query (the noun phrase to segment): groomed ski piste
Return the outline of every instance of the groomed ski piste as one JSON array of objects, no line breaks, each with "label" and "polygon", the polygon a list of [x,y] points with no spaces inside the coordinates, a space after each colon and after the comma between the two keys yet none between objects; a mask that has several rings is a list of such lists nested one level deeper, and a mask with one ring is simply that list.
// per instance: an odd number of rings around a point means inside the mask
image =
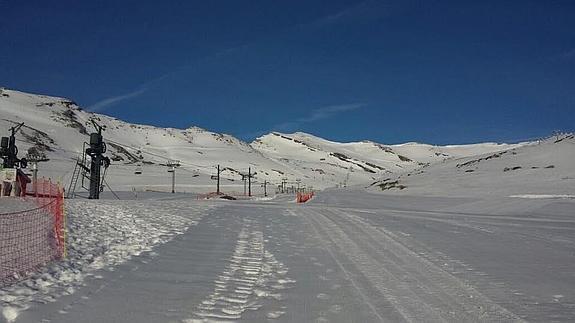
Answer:
[{"label": "groomed ski piste", "polygon": [[[66,199],[68,226],[67,257],[12,285],[0,289],[1,321],[10,322],[495,322],[571,322],[575,320],[575,168],[575,137],[569,134],[513,145],[482,144],[469,146],[439,147],[416,144],[378,146],[371,143],[339,144],[304,134],[272,134],[244,147],[266,167],[257,180],[275,180],[288,174],[320,189],[308,203],[296,203],[294,194],[270,193],[270,197],[238,200],[197,199],[200,185],[212,186],[210,171],[192,170],[197,177],[181,178],[181,186],[190,183],[185,193],[154,192],[131,188],[152,185],[155,175],[164,179],[165,168],[149,164],[142,177],[133,177],[133,166],[119,165],[110,184],[122,200],[105,191],[101,200]],[[39,116],[34,127],[54,138],[51,169],[64,180],[73,155],[67,137],[42,124],[47,118]],[[208,168],[222,158],[238,169],[250,165],[234,144],[212,149],[206,143],[202,161],[194,163]],[[2,119],[34,119],[28,114],[2,106]],[[262,176],[273,168],[285,173],[275,178]],[[159,155],[175,153],[165,144],[163,150]],[[16,204],[0,202],[3,208],[18,208]],[[367,152],[376,148],[385,153],[380,156]],[[346,180],[347,188],[334,188]],[[191,164],[191,157],[177,156]],[[151,154],[149,160],[159,163]]]}]

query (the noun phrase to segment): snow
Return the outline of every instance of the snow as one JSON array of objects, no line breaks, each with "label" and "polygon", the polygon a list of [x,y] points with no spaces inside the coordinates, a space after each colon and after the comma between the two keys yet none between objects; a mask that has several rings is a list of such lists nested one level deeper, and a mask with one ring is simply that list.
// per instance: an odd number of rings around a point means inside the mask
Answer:
[{"label": "snow", "polygon": [[[43,173],[67,179],[72,161],[86,136],[78,135],[78,130],[54,119],[54,113],[71,109],[82,123],[95,116],[108,127],[105,138],[141,153],[150,164],[118,162],[110,169],[109,182],[123,200],[114,200],[107,191],[102,201],[66,200],[69,225],[68,259],[55,263],[23,281],[0,290],[1,319],[10,322],[213,322],[217,321],[260,322],[278,321],[301,322],[472,322],[575,321],[575,278],[572,271],[575,242],[575,138],[569,134],[534,142],[508,145],[492,143],[451,146],[435,146],[417,143],[387,145],[371,142],[338,143],[302,133],[266,135],[249,144],[195,127],[184,130],[135,125],[66,107],[66,100],[3,90],[10,97],[0,96],[0,119],[21,120],[52,137],[51,161],[41,166]],[[276,183],[283,178],[324,189],[306,204],[294,203],[294,195],[282,194],[234,201],[198,200],[194,194],[213,190],[214,183],[210,178],[218,163],[226,167],[222,184],[224,191],[243,191],[239,173],[251,167],[258,172],[255,181],[269,180]],[[169,190],[171,179],[160,164],[165,158],[181,159],[183,167],[177,171],[177,195],[154,192]],[[140,164],[144,174],[135,177],[132,170]],[[110,153],[128,157],[110,146]],[[31,143],[19,141],[23,150]],[[11,123],[0,120],[2,128]],[[333,188],[346,183],[346,189]]]},{"label": "snow", "polygon": [[[572,211],[575,206],[573,199],[536,199],[475,197],[471,198],[376,194],[354,189],[321,191],[313,200],[303,205],[291,203],[282,198],[266,201],[224,201],[206,202],[182,196],[174,200],[105,201],[103,208],[78,204],[77,208],[86,209],[94,220],[131,211],[144,232],[154,232],[148,221],[161,215],[153,209],[167,210],[165,217],[157,221],[174,226],[174,234],[163,242],[147,244],[151,250],[127,257],[121,262],[105,256],[107,266],[83,267],[87,274],[80,285],[71,280],[65,284],[73,288],[66,297],[53,290],[45,292],[53,297],[45,304],[37,301],[21,308],[21,298],[4,299],[4,305],[19,310],[16,322],[55,321],[61,322],[94,321],[155,322],[203,322],[222,321],[261,322],[271,320],[300,322],[321,321],[337,322],[418,321],[560,321],[569,322],[575,318],[575,293],[571,287],[575,282],[571,273],[575,223]],[[143,234],[134,232],[133,243],[117,242],[129,246],[142,239]],[[110,248],[123,260],[122,248]],[[118,224],[123,222],[131,217],[117,216]],[[110,236],[112,230],[93,228]],[[136,231],[131,225],[123,224],[130,231]]]},{"label": "snow", "polygon": [[[244,228],[240,231],[234,253],[224,271],[220,274],[215,282],[214,291],[198,305],[198,309],[194,314],[199,318],[209,318],[238,320],[246,310],[259,310],[262,306],[260,299],[267,298],[279,300],[283,297],[280,291],[297,281],[283,278],[287,274],[288,270],[282,263],[276,260],[273,254],[264,248],[263,232],[250,230],[250,223],[244,223]],[[272,312],[267,314],[279,319],[279,312]]]},{"label": "snow", "polygon": [[372,181],[386,174],[391,174],[415,169],[425,163],[442,161],[446,159],[500,151],[520,146],[525,144],[510,145],[489,143],[481,144],[439,147],[414,143],[402,145],[385,145],[369,141],[346,143],[338,143],[300,132],[289,134],[275,132],[256,139],[251,145],[265,156],[292,169],[297,169],[301,174],[300,179],[312,179],[315,186],[320,188],[341,185],[352,185]]},{"label": "snow", "polygon": [[[164,164],[170,159],[179,160],[182,165],[178,170],[178,183],[182,191],[189,191],[201,192],[214,191],[215,182],[209,178],[216,173],[216,164],[222,164],[223,189],[241,191],[240,173],[247,173],[249,166],[257,170],[256,181],[259,185],[265,179],[278,182],[284,175],[296,178],[291,171],[264,157],[246,143],[228,135],[214,133],[194,126],[184,130],[131,124],[103,115],[90,113],[82,110],[69,100],[60,98],[40,96],[4,89],[0,98],[0,128],[7,129],[17,122],[25,122],[25,126],[17,138],[20,151],[24,152],[34,144],[49,148],[46,152],[51,161],[40,164],[39,176],[45,176],[68,184],[76,160],[82,150],[82,144],[88,140],[87,132],[94,131],[90,121],[94,120],[105,127],[104,135],[108,148],[107,155],[113,159],[113,165],[109,170],[107,181],[114,190],[128,191],[134,188],[141,191],[148,189],[168,191],[171,187],[171,179]],[[139,176],[134,174],[136,168],[143,168],[143,174]],[[283,174],[271,171],[271,169],[280,170]]]},{"label": "snow", "polygon": [[18,316],[19,312],[16,308],[8,306],[2,308],[2,314],[7,322],[10,323],[15,321]]},{"label": "snow", "polygon": [[511,195],[510,197],[522,198],[527,199],[575,199],[575,195],[565,195],[567,194],[560,195],[540,194],[524,194],[522,195]]},{"label": "snow", "polygon": [[[565,135],[562,140],[551,138],[539,142],[520,146],[507,150],[470,157],[451,159],[412,171],[399,174],[387,176],[384,180],[374,181],[368,190],[387,194],[426,195],[442,195],[466,197],[489,196],[495,197],[520,195],[524,197],[528,195],[575,195],[575,166],[572,162],[575,158],[575,138],[571,135]],[[400,185],[405,186],[401,190]]]},{"label": "snow", "polygon": [[188,206],[176,201],[165,202],[149,200],[144,203],[135,201],[92,201],[72,200],[67,202],[68,226],[69,230],[67,242],[68,256],[64,261],[55,263],[34,274],[30,278],[0,290],[0,303],[9,304],[3,311],[6,320],[14,320],[19,311],[27,309],[34,303],[54,302],[59,297],[73,294],[75,290],[83,285],[86,278],[97,276],[97,272],[103,269],[111,270],[135,256],[151,252],[154,247],[167,242],[186,231],[188,227],[196,224],[210,207],[209,205]]},{"label": "snow", "polygon": [[[272,183],[271,190],[285,177],[291,186],[299,179],[302,185],[313,186],[317,189],[337,186],[358,184],[376,180],[385,175],[415,169],[423,163],[438,162],[447,159],[500,151],[521,145],[480,144],[442,147],[421,144],[385,145],[368,141],[349,143],[338,143],[303,133],[286,134],[274,133],[263,136],[248,144],[229,135],[215,133],[193,126],[186,129],[163,128],[128,123],[112,117],[84,111],[69,99],[44,96],[3,89],[0,98],[0,129],[7,129],[18,122],[25,122],[25,126],[18,136],[18,145],[22,154],[33,145],[45,149],[50,161],[40,164],[39,176],[45,176],[66,184],[70,181],[76,158],[81,154],[83,142],[88,141],[87,133],[94,131],[90,120],[94,120],[105,127],[104,135],[108,150],[107,155],[114,159],[105,179],[114,191],[171,191],[171,177],[164,166],[168,160],[180,160],[181,166],[177,171],[177,191],[201,193],[215,191],[215,181],[211,179],[219,163],[222,168],[222,190],[242,192],[241,174],[246,174],[250,166],[255,173],[254,180],[254,194],[263,194],[261,184],[265,181]],[[143,170],[141,175],[134,174],[137,168]]]}]

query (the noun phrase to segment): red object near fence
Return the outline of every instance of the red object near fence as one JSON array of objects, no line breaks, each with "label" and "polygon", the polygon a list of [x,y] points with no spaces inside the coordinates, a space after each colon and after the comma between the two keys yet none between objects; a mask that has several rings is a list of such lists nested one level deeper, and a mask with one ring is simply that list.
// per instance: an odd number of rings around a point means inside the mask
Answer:
[{"label": "red object near fence", "polygon": [[26,198],[12,197],[4,197],[0,199],[0,205],[3,199],[10,199],[12,204],[29,204],[32,208],[22,211],[7,213],[0,213],[0,287],[17,281],[27,276],[53,260],[59,260],[65,257],[65,224],[64,201],[64,190],[58,185],[52,183],[48,180],[39,180],[35,194],[30,192]]},{"label": "red object near fence", "polygon": [[297,203],[304,203],[311,199],[314,195],[314,192],[306,193],[302,193],[298,192],[296,197]]}]

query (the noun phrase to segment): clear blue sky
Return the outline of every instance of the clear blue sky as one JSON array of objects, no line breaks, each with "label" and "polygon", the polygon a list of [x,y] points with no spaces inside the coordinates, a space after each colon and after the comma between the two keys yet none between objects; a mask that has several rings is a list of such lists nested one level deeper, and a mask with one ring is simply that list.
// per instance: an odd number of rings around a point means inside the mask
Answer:
[{"label": "clear blue sky", "polygon": [[144,1],[16,1],[0,0],[0,86],[25,91],[71,98],[84,107],[132,122],[184,128],[194,125],[248,140],[273,130],[285,132],[304,131],[334,140],[345,141],[368,139],[385,143],[416,141],[438,144],[486,141],[512,141],[545,135],[556,129],[575,131],[575,1],[422,1],[343,1],[339,0],[269,1]]}]

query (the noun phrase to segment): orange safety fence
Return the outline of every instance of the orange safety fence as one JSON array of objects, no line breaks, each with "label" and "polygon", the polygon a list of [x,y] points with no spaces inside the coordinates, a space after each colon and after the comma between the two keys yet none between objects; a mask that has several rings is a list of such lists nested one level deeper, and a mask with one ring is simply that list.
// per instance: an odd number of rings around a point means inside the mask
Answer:
[{"label": "orange safety fence", "polygon": [[0,213],[0,286],[4,286],[22,279],[54,260],[62,260],[66,255],[66,223],[64,207],[64,190],[60,185],[53,183],[49,180],[41,179],[37,183],[35,192],[26,192],[26,197],[0,197],[0,212],[2,212],[1,204],[8,205],[8,198],[12,204],[29,207],[25,210],[5,213]]},{"label": "orange safety fence", "polygon": [[304,193],[298,192],[296,196],[297,203],[304,203],[311,199],[314,195],[314,192]]}]

